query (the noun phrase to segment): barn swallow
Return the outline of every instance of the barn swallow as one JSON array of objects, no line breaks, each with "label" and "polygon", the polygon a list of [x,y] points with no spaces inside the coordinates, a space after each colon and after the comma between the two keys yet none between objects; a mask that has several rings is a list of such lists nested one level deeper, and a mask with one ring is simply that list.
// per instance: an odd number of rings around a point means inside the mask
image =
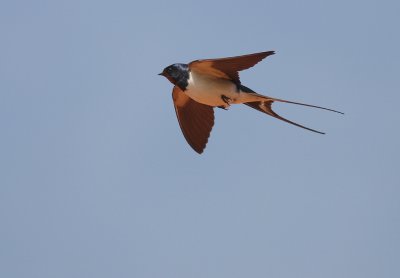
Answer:
[{"label": "barn swallow", "polygon": [[200,154],[204,151],[214,123],[214,107],[228,109],[231,104],[244,104],[254,109],[291,124],[316,133],[324,134],[323,132],[312,129],[291,121],[280,116],[272,110],[272,103],[277,102],[282,102],[322,109],[342,114],[344,113],[335,110],[318,106],[285,100],[262,95],[241,84],[238,72],[247,69],[253,66],[265,58],[276,53],[272,51],[256,53],[240,56],[224,58],[197,60],[193,61],[188,64],[179,63],[173,64],[167,67],[159,74],[165,77],[174,85],[172,93],[172,96],[177,117],[179,124],[184,136],[188,143],[196,152]]}]

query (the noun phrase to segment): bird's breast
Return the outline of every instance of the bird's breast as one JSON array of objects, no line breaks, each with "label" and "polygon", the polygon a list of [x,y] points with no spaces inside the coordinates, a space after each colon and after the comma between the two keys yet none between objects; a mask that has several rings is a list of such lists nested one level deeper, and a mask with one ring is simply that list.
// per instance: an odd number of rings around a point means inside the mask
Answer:
[{"label": "bird's breast", "polygon": [[221,94],[231,99],[234,104],[235,100],[239,98],[239,92],[237,88],[236,84],[229,80],[205,75],[203,74],[199,74],[193,71],[189,73],[188,85],[185,92],[188,96],[196,101],[207,105],[214,106],[225,106],[226,104],[221,97]]},{"label": "bird's breast", "polygon": [[196,101],[207,105],[214,106],[222,106],[227,105],[220,96],[223,95],[231,99],[234,104],[236,99],[238,99],[240,95],[236,85],[232,81],[228,80],[205,75],[197,73],[194,70],[189,73],[188,85],[185,91],[187,95]]}]

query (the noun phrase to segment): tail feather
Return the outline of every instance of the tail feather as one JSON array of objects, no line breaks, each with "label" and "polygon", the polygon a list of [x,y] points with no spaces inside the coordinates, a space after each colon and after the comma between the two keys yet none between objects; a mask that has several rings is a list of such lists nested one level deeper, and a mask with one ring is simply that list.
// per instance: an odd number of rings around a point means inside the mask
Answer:
[{"label": "tail feather", "polygon": [[319,106],[290,101],[268,97],[257,93],[242,84],[239,88],[241,92],[246,93],[252,96],[254,100],[249,101],[244,103],[246,105],[259,111],[267,114],[278,119],[307,130],[321,134],[325,134],[326,133],[316,130],[312,129],[291,121],[287,119],[282,117],[276,113],[272,109],[272,103],[276,101],[277,102],[281,102],[299,105],[315,108],[326,110],[341,114],[345,114],[339,111]]},{"label": "tail feather", "polygon": [[341,114],[345,114],[344,113],[339,111],[328,108],[323,107],[314,105],[306,104],[297,102],[289,101],[281,99],[279,99],[271,98],[272,101],[276,101],[281,102],[293,104],[305,106],[309,107],[316,108],[333,112]]},{"label": "tail feather", "polygon": [[[313,129],[309,128],[297,123],[291,121],[287,119],[282,117],[276,113],[272,110],[272,104],[275,99],[274,100],[264,101],[249,102],[245,103],[244,104],[259,111],[267,114],[280,120],[284,121],[288,123],[307,130],[317,133],[321,134],[325,134],[326,133]],[[298,103],[288,102],[289,103],[297,104],[302,105],[314,107],[315,106]],[[317,107],[315,108],[319,108],[323,109],[325,108]],[[329,109],[324,109],[327,110],[331,110]],[[279,101],[281,100],[277,100],[275,101]],[[285,102],[287,101],[282,101]],[[336,112],[338,111],[333,111]]]}]

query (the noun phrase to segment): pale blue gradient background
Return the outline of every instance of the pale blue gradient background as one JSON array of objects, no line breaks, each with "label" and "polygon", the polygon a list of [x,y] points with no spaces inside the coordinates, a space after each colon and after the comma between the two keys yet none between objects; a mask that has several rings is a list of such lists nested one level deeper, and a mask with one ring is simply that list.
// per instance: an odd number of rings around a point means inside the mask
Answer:
[{"label": "pale blue gradient background", "polygon": [[[398,1],[212,1],[146,1],[4,1],[0,2],[0,277],[125,277],[218,278],[251,277],[400,277],[400,162],[399,101],[400,5]],[[166,65],[198,59],[239,55],[274,49],[278,53],[242,74],[242,82],[254,90],[276,97],[325,106],[344,111],[345,115],[282,104],[275,106],[277,111],[290,119],[327,132],[324,137],[283,123],[243,106],[233,106],[230,111],[216,110],[216,124],[205,153],[199,157],[186,143],[178,126],[171,100],[171,83],[157,75]]]}]

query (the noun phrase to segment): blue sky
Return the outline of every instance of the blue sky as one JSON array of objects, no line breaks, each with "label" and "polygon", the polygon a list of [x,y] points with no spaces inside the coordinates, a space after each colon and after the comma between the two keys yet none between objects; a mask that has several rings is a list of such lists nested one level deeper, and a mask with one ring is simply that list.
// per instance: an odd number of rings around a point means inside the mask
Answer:
[{"label": "blue sky", "polygon": [[[240,3],[229,1],[145,1],[6,1],[0,3],[0,170],[0,277],[15,277],[219,277],[398,277],[400,251],[399,112],[399,21],[400,4],[396,1],[244,1]],[[180,131],[172,104],[170,83],[156,74],[169,64],[207,58],[239,55],[273,49],[278,53],[240,75],[243,84],[265,95],[324,106],[343,111],[344,115],[277,103],[275,109],[285,117],[326,132],[324,137],[289,125],[244,106],[234,106],[228,111],[217,110],[215,125],[205,153],[200,156],[190,149]]]}]

